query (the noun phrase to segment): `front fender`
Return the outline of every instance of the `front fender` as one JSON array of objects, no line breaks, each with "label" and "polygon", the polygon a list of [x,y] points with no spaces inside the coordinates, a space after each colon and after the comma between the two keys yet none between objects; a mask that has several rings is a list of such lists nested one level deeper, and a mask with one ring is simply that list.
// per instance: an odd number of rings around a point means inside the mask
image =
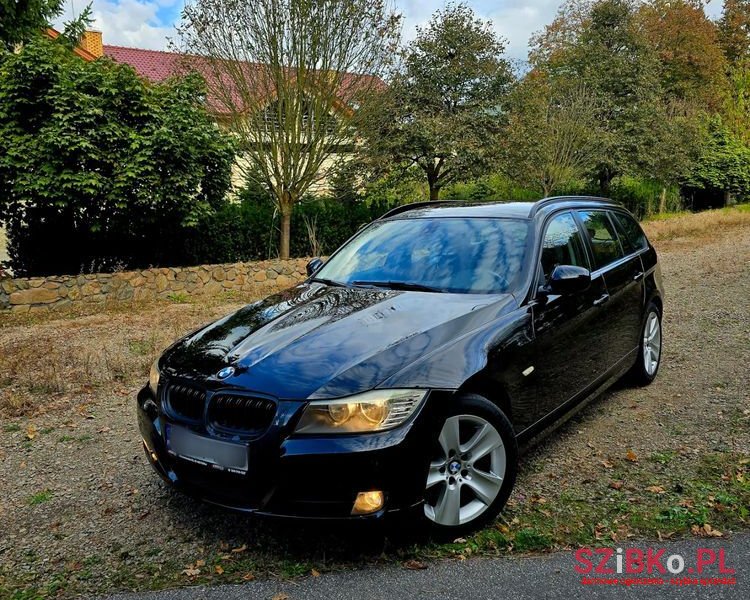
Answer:
[{"label": "front fender", "polygon": [[[531,318],[527,308],[519,308],[458,337],[449,345],[440,347],[431,353],[426,354],[397,372],[380,384],[381,388],[426,388],[457,390],[468,380],[482,371],[489,369],[493,379],[502,381],[507,377],[512,378],[513,367],[517,361],[516,350],[520,347],[527,347],[533,339],[531,331]],[[512,388],[512,382],[507,382]]]}]

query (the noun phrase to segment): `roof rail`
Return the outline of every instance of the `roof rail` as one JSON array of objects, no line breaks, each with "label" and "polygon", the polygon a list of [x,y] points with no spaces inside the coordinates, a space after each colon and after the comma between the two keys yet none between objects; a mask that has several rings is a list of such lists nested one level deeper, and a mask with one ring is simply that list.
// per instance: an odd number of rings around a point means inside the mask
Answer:
[{"label": "roof rail", "polygon": [[575,195],[566,195],[562,196],[556,196],[546,197],[534,203],[531,211],[530,216],[534,216],[538,211],[547,206],[558,202],[579,200],[580,201],[599,201],[617,205],[618,203],[608,198],[595,196]]},{"label": "roof rail", "polygon": [[379,220],[383,219],[412,210],[432,206],[437,206],[458,205],[462,203],[458,201],[442,200],[436,200],[434,201],[426,201],[410,203],[398,206],[388,211],[379,217]]}]

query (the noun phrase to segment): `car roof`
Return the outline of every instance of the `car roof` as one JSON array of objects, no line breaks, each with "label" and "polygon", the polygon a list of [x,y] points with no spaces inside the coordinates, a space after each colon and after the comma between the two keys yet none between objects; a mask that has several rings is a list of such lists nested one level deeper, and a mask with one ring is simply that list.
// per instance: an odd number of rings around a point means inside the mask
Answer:
[{"label": "car roof", "polygon": [[534,202],[469,202],[445,200],[441,201],[417,202],[396,207],[383,215],[380,219],[399,218],[449,217],[468,218],[519,218],[530,219],[537,215],[557,208],[618,207],[623,206],[609,199],[590,196],[557,196],[545,198]]}]

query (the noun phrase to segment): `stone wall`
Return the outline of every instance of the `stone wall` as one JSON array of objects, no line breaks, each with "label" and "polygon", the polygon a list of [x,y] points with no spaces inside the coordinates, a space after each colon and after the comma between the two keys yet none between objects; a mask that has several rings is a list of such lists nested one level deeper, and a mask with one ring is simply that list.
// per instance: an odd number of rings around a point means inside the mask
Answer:
[{"label": "stone wall", "polygon": [[276,260],[241,263],[169,268],[157,268],[135,271],[35,278],[7,278],[0,280],[0,310],[7,309],[19,312],[32,312],[64,308],[73,304],[140,301],[162,298],[178,299],[195,295],[212,295],[224,292],[241,292],[262,294],[290,286],[306,278],[306,265],[309,259],[293,259],[288,261]]}]

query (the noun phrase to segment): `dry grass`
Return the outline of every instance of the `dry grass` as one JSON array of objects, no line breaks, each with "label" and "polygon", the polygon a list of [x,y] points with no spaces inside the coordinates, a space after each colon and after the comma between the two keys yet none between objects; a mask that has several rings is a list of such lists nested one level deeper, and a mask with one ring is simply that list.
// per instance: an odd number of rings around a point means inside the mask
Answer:
[{"label": "dry grass", "polygon": [[643,227],[651,242],[659,247],[693,245],[698,241],[704,243],[717,239],[724,230],[741,226],[750,226],[750,203],[737,206],[694,213],[687,212],[657,216],[643,223]]},{"label": "dry grass", "polygon": [[238,302],[225,303],[175,304],[159,303],[130,308],[118,307],[96,314],[80,316],[74,314],[54,315],[47,314],[29,318],[7,317],[0,328],[0,416],[38,415],[50,410],[80,407],[95,399],[103,389],[127,391],[146,378],[150,364],[166,346],[182,335],[237,308]]}]

